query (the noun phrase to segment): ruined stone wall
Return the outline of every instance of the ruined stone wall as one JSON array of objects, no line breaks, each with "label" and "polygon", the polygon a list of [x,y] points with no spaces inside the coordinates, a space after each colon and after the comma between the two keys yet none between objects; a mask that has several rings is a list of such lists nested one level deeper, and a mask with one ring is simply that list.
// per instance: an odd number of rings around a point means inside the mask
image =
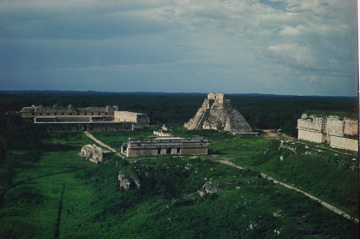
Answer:
[{"label": "ruined stone wall", "polygon": [[344,134],[350,136],[357,136],[358,134],[358,121],[353,119],[345,118],[344,121]]},{"label": "ruined stone wall", "polygon": [[114,113],[114,117],[116,122],[132,122],[136,123],[137,121],[137,113],[126,111],[115,111]]},{"label": "ruined stone wall", "polygon": [[207,147],[205,148],[182,148],[181,150],[181,154],[190,155],[204,155],[208,154],[208,150]]},{"label": "ruined stone wall", "polygon": [[44,128],[49,131],[128,131],[133,129],[133,124],[131,123],[55,123],[52,122],[48,123],[35,123],[38,125]]},{"label": "ruined stone wall", "polygon": [[64,107],[55,105],[53,106],[46,106],[38,105],[40,106],[25,107],[21,109],[19,113],[20,113],[22,117],[31,117],[54,116],[62,117],[75,116],[89,116],[98,117],[109,116],[113,116],[115,110],[119,110],[117,106],[96,107],[76,108],[71,105]]},{"label": "ruined stone wall", "polygon": [[298,132],[298,139],[304,140],[317,143],[321,143],[325,142],[326,136],[325,138],[324,134],[318,132],[303,130],[299,129]]},{"label": "ruined stone wall", "polygon": [[353,119],[345,118],[341,118],[337,116],[319,117],[315,115],[310,115],[303,114],[301,118],[302,119],[298,119],[298,138],[303,140],[307,140],[312,142],[321,143],[326,141],[329,142],[331,147],[349,150],[358,151],[358,140],[356,139],[358,135],[358,121]]},{"label": "ruined stone wall", "polygon": [[298,119],[297,126],[298,130],[299,129],[316,132],[323,132],[323,131],[325,124],[325,118],[323,117],[318,117],[314,115],[307,116],[306,114],[304,115],[303,115],[301,119]]},{"label": "ruined stone wall", "polygon": [[358,140],[348,138],[340,137],[332,135],[331,138],[330,142],[330,146],[336,148],[349,150],[354,151],[358,151]]},{"label": "ruined stone wall", "polygon": [[157,155],[157,149],[128,149],[127,152],[127,157],[134,157],[150,155]]},{"label": "ruined stone wall", "polygon": [[126,111],[115,111],[114,114],[114,120],[117,122],[130,122],[139,124],[144,125],[149,125],[150,123],[150,119],[148,115],[144,114]]},{"label": "ruined stone wall", "polygon": [[338,117],[336,116],[328,116],[327,119],[327,133],[331,135],[340,136],[344,136],[344,121]]},{"label": "ruined stone wall", "polygon": [[36,117],[35,119],[34,117],[34,122],[40,123],[41,122],[67,122],[71,121],[72,122],[91,122],[90,117]]}]

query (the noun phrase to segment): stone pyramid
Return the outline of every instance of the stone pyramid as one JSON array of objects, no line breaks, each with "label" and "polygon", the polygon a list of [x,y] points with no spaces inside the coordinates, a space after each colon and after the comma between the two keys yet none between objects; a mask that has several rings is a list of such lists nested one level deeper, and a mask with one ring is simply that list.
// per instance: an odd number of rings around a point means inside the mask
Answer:
[{"label": "stone pyramid", "polygon": [[225,98],[224,94],[220,93],[209,93],[207,97],[204,101],[202,105],[198,110],[194,117],[184,124],[184,127],[189,130],[212,129],[223,131],[228,131],[233,134],[240,134],[244,135],[246,134],[257,135],[257,132],[254,132],[250,126],[238,110],[233,108],[230,103],[229,99]]}]

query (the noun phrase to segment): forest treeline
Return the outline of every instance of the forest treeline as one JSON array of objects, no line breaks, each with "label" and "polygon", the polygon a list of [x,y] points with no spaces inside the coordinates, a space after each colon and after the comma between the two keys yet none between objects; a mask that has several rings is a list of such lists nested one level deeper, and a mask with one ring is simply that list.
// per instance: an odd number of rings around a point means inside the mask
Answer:
[{"label": "forest treeline", "polygon": [[[71,104],[75,107],[83,107],[96,106],[115,105],[119,106],[119,110],[124,110],[145,113],[149,115],[153,125],[164,124],[175,126],[181,126],[194,116],[207,94],[155,93],[113,93],[91,92],[33,91],[15,92],[8,91],[0,93],[0,110],[2,113],[19,111],[23,106],[39,105],[50,106],[54,105],[65,106]],[[226,95],[230,100],[233,107],[239,110],[254,129],[281,129],[283,132],[293,136],[297,136],[297,128],[296,130],[297,119],[305,112],[318,112],[324,114],[338,114],[352,117],[356,117],[357,101],[356,97],[338,97],[294,96],[256,95]]]}]

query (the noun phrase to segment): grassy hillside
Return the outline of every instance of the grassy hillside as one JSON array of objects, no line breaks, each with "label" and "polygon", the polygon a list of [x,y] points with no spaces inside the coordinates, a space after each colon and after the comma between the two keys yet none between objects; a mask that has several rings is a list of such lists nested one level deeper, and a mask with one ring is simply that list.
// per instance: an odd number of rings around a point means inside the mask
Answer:
[{"label": "grassy hillside", "polygon": [[[357,217],[358,213],[357,200],[357,193],[358,189],[357,180],[357,154],[353,152],[349,151],[334,149],[325,144],[317,144],[295,140],[277,139],[268,139],[264,133],[257,137],[251,136],[245,136],[241,137],[214,131],[189,131],[178,128],[171,131],[174,135],[184,137],[199,136],[208,138],[210,143],[209,150],[210,155],[208,159],[219,160],[227,160],[239,165],[253,170],[259,172],[263,172],[279,180],[295,186],[312,194],[338,207],[348,213]],[[126,142],[133,132],[122,133],[121,136],[115,132],[94,132],[93,134],[104,142],[120,150],[121,143]],[[152,133],[153,128],[149,128],[144,131],[140,131],[137,135],[141,138],[148,137],[155,137]]]},{"label": "grassy hillside", "polygon": [[[209,131],[199,131],[191,133],[210,137],[212,151],[217,154],[199,157],[185,156],[167,156],[134,158],[127,161],[110,154],[105,162],[97,165],[82,159],[77,155],[82,145],[92,142],[82,133],[54,133],[42,140],[43,153],[31,157],[27,156],[32,151],[12,150],[8,152],[7,162],[14,162],[12,166],[15,172],[12,183],[6,193],[6,199],[1,206],[0,238],[159,238],[274,238],[279,236],[290,238],[311,236],[341,238],[354,238],[358,237],[356,224],[332,212],[302,195],[274,184],[260,177],[254,166],[253,170],[240,170],[219,163],[213,160],[227,158],[231,160],[254,159],[254,165],[259,164],[257,155],[264,154],[269,140],[262,137],[236,137],[226,134]],[[141,187],[127,190],[121,189],[117,177],[120,172],[141,182]],[[212,194],[199,195],[205,184],[220,191]],[[144,136],[144,132],[127,132],[126,136]],[[191,134],[187,131],[181,132],[185,135]],[[103,136],[110,137],[107,132]]]},{"label": "grassy hillside", "polygon": [[[357,153],[349,151],[334,149],[325,144],[318,144],[296,140],[280,139],[268,139],[264,133],[257,137],[249,136],[238,137],[229,135],[225,133],[205,131],[200,131],[196,134],[207,136],[210,140],[211,144],[209,150],[214,158],[219,159],[228,160],[236,164],[259,172],[263,172],[277,179],[306,191],[321,199],[338,207],[348,213],[354,216],[358,217],[358,194]],[[184,131],[185,135],[192,132]]]}]

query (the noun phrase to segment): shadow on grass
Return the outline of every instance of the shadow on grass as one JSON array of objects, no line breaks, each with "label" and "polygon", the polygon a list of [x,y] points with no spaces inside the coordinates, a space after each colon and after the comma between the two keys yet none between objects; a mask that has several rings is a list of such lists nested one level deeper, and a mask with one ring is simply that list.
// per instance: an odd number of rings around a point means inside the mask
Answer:
[{"label": "shadow on grass", "polygon": [[41,150],[44,152],[49,152],[58,151],[63,152],[75,150],[80,149],[77,147],[65,144],[43,144]]},{"label": "shadow on grass", "polygon": [[208,155],[222,155],[226,153],[220,152],[222,151],[216,150],[208,149]]}]

